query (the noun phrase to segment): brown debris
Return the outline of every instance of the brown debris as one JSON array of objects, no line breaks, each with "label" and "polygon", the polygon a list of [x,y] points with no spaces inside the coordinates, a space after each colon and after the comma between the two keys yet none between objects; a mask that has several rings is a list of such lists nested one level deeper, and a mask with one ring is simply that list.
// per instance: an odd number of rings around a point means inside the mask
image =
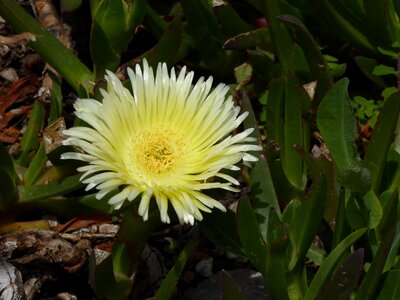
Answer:
[{"label": "brown debris", "polygon": [[23,116],[28,114],[31,109],[31,105],[22,105],[13,109],[12,107],[14,104],[23,102],[25,100],[32,94],[36,92],[40,83],[38,79],[34,76],[31,76],[15,81],[4,95],[0,95],[0,141],[8,143],[15,143],[20,135],[20,131],[16,127],[11,126],[10,122],[17,117]]},{"label": "brown debris", "polygon": [[23,33],[18,34],[11,36],[1,36],[0,34],[0,44],[11,45],[25,43],[31,41],[36,41],[36,36],[33,34],[29,32],[25,32]]},{"label": "brown debris", "polygon": [[[42,26],[54,34],[67,49],[72,49],[72,40],[70,34],[70,30],[68,26],[62,22],[57,13],[53,5],[51,0],[33,0],[33,5],[35,12],[36,17]],[[50,92],[52,88],[53,83],[51,78],[47,72],[46,72],[43,78],[40,98],[45,99],[50,98]],[[61,76],[53,67],[46,63],[45,70],[52,72],[61,82]]]},{"label": "brown debris", "polygon": [[41,230],[27,230],[29,231],[18,232],[5,235],[0,238],[0,257],[7,259],[11,262],[21,264],[26,264],[34,262],[38,262],[50,264],[59,264],[66,270],[70,272],[74,272],[79,270],[83,266],[86,261],[87,257],[86,249],[88,249],[88,243],[77,243],[76,245],[72,244],[64,239],[57,233],[51,231]]}]

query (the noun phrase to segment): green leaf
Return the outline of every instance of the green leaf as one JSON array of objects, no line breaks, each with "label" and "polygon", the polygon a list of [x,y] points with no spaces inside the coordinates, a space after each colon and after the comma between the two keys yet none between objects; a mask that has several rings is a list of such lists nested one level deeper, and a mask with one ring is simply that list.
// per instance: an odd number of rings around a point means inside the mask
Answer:
[{"label": "green leaf", "polygon": [[364,249],[362,248],[357,250],[346,258],[346,259],[338,268],[329,281],[321,290],[318,294],[316,300],[325,300],[346,299],[350,299],[351,293],[356,289],[360,275],[361,275],[364,257]]},{"label": "green leaf", "polygon": [[372,186],[375,193],[380,193],[383,171],[388,151],[393,141],[400,111],[400,92],[391,95],[385,102],[381,110],[380,115],[376,124],[365,155],[364,166],[370,170],[372,178]]},{"label": "green leaf", "polygon": [[[94,280],[93,284],[97,297],[115,300],[123,300],[128,299],[130,294],[136,294],[134,282],[136,274],[140,265],[140,257],[146,242],[151,234],[160,224],[159,211],[154,210],[150,212],[148,221],[144,222],[142,217],[137,214],[137,207],[133,208],[124,212],[123,219],[118,235],[119,239],[113,246],[111,269],[109,263],[105,266],[105,270],[101,272],[97,272],[96,267],[93,274]],[[107,273],[109,272],[114,275],[111,279]]]},{"label": "green leaf", "polygon": [[230,4],[225,4],[214,7],[214,12],[223,31],[227,36],[232,36],[237,35],[244,32],[250,31],[251,27],[245,22]]},{"label": "green leaf", "polygon": [[360,285],[356,295],[355,300],[363,300],[376,299],[375,294],[376,293],[382,278],[383,272],[388,255],[392,247],[396,231],[396,223],[398,219],[398,205],[399,197],[398,190],[391,193],[388,202],[384,207],[384,211],[381,223],[378,229],[380,230],[382,238],[380,240],[379,246],[371,264]]},{"label": "green leaf", "polygon": [[206,236],[210,241],[228,251],[235,254],[240,256],[245,257],[245,254],[243,249],[238,235],[236,231],[235,217],[232,211],[228,210],[224,213],[217,210],[214,210],[212,213],[203,215],[203,220],[199,224],[200,229]]},{"label": "green leaf", "polygon": [[319,104],[326,92],[332,87],[333,83],[332,77],[329,72],[326,60],[322,54],[319,46],[311,34],[301,21],[294,17],[290,15],[282,15],[277,18],[289,25],[295,29],[296,34],[296,38],[303,50],[303,52],[310,68],[311,74],[311,80],[317,80],[318,84],[317,85],[312,103],[313,107],[317,108]]},{"label": "green leaf", "polygon": [[383,212],[382,207],[380,201],[376,195],[373,191],[370,191],[365,194],[363,198],[365,206],[368,212],[368,228],[371,229],[375,228],[379,225],[383,215]]},{"label": "green leaf", "polygon": [[193,39],[195,41],[196,47],[205,66],[210,70],[219,74],[224,73],[225,72],[226,56],[222,48],[222,42],[223,38],[215,16],[212,10],[211,4],[209,1],[195,0],[182,0],[181,3],[187,22],[187,27],[186,25],[187,32]]},{"label": "green leaf", "polygon": [[134,267],[138,262],[134,261],[135,257],[131,255],[130,250],[126,244],[120,241],[113,242],[112,253],[112,258],[113,272],[115,280],[115,284],[113,287],[112,291],[114,292],[110,293],[110,287],[108,290],[107,297],[108,299],[123,300],[128,298],[131,292],[134,279],[133,275],[134,273]]},{"label": "green leaf", "polygon": [[48,123],[50,124],[57,120],[57,119],[61,117],[63,104],[63,99],[60,80],[50,71],[48,73],[51,78],[52,82],[51,95],[51,101],[50,114],[48,118]]},{"label": "green leaf", "polygon": [[151,49],[139,57],[144,57],[148,60],[149,66],[156,67],[159,62],[165,62],[169,67],[175,64],[178,58],[177,56],[181,45],[181,39],[183,31],[182,28],[182,21],[180,16],[176,16],[171,22],[161,37],[158,43]]},{"label": "green leaf", "polygon": [[18,176],[15,170],[13,161],[12,157],[9,154],[7,150],[4,146],[2,142],[0,142],[0,157],[1,165],[0,169],[5,171],[13,181],[14,185],[16,185],[18,181]]},{"label": "green leaf", "polygon": [[81,84],[86,90],[90,90],[90,81],[93,80],[93,76],[89,69],[48,30],[44,28],[30,15],[14,1],[10,0],[2,0],[0,3],[0,14],[13,29],[16,33],[29,32],[35,35],[36,39],[28,44],[48,63],[57,70],[68,83],[72,86],[75,91],[78,91]]},{"label": "green leaf", "polygon": [[391,270],[389,271],[382,287],[379,291],[378,293],[379,293],[376,299],[379,300],[393,300],[400,299],[400,270],[396,269],[397,270]]},{"label": "green leaf", "polygon": [[61,0],[61,4],[64,12],[70,12],[74,10],[79,8],[81,6],[82,2],[82,0]]},{"label": "green leaf", "polygon": [[269,87],[269,91],[267,103],[267,120],[266,127],[268,134],[268,140],[272,140],[280,145],[284,144],[283,143],[283,134],[284,136],[283,127],[283,114],[285,95],[285,82],[283,78],[277,78],[270,82]]},{"label": "green leaf", "polygon": [[222,270],[221,275],[221,282],[222,300],[230,300],[234,299],[241,300],[246,300],[245,296],[242,293],[240,289],[237,284],[232,278],[226,271]]},{"label": "green leaf", "polygon": [[17,162],[22,165],[27,166],[30,161],[29,152],[37,148],[39,144],[39,134],[43,127],[44,121],[44,108],[41,102],[35,101],[29,118],[29,122],[26,130],[21,140],[21,151],[18,157]]},{"label": "green leaf", "polygon": [[[369,37],[375,44],[386,47],[390,46],[392,42],[396,39],[395,36],[390,36],[394,34],[392,21],[389,16],[390,16],[388,4],[392,0],[382,0],[380,1],[367,1],[365,5],[365,20],[368,20],[365,23],[366,27]],[[391,35],[391,30],[393,32]]]},{"label": "green leaf", "polygon": [[92,57],[95,67],[96,78],[102,78],[106,69],[114,71],[118,67],[120,60],[120,56],[127,48],[134,35],[134,29],[142,20],[146,11],[146,0],[137,0],[128,2],[120,0],[104,0],[96,5],[92,5],[92,13],[93,17],[90,48]]},{"label": "green leaf", "polygon": [[[172,294],[182,273],[184,267],[188,259],[193,252],[199,244],[200,239],[196,237],[190,240],[180,254],[177,260],[174,265],[168,273],[162,284],[158,290],[155,296],[156,299],[165,300],[171,299]],[[238,297],[234,299],[239,299]]]},{"label": "green leaf", "polygon": [[374,69],[372,73],[374,75],[380,76],[387,75],[393,75],[397,76],[397,72],[395,68],[394,67],[390,67],[385,65],[377,65]]},{"label": "green leaf", "polygon": [[378,64],[377,60],[373,58],[370,58],[361,56],[357,56],[354,58],[357,65],[363,73],[366,76],[380,87],[385,87],[386,85],[383,79],[380,77],[373,74],[373,71]]},{"label": "green leaf", "polygon": [[352,233],[343,240],[339,244],[327,257],[313,278],[304,298],[304,300],[310,300],[315,299],[321,289],[330,278],[340,262],[343,256],[346,252],[348,248],[362,236],[363,236],[367,229],[363,228],[356,231]]},{"label": "green leaf", "polygon": [[[260,230],[264,238],[267,239],[268,233],[268,221],[269,207],[273,207],[278,217],[281,218],[281,213],[278,200],[267,162],[263,153],[258,154],[258,161],[254,163],[249,172],[250,178],[251,198],[256,215],[260,228]],[[256,128],[252,136],[261,142],[261,135],[258,129],[257,121],[250,100],[245,92],[243,90],[241,94],[242,104],[242,109],[249,112],[249,116],[244,121],[245,128]]]},{"label": "green leaf", "polygon": [[317,113],[317,124],[325,143],[326,144],[341,175],[359,163],[359,157],[355,143],[356,134],[357,132],[355,116],[350,105],[347,92],[348,83],[348,79],[344,78],[337,82],[328,92],[322,100]]},{"label": "green leaf", "polygon": [[336,32],[340,32],[340,37],[345,41],[349,41],[371,54],[376,54],[375,48],[371,44],[365,35],[360,30],[360,26],[358,26],[353,22],[357,18],[345,18],[343,12],[338,12],[334,6],[337,2],[325,0],[312,0],[312,2],[325,22],[331,27],[329,28],[335,28]]},{"label": "green leaf", "polygon": [[17,193],[15,185],[13,180],[9,173],[4,168],[0,168],[0,180],[1,184],[0,195],[0,211],[1,211],[5,210],[12,201],[15,200]]},{"label": "green leaf", "polygon": [[249,61],[253,68],[253,74],[258,75],[267,82],[273,83],[272,81],[277,79],[281,75],[281,71],[279,65],[275,63],[272,59],[267,53],[260,50],[248,50],[247,52],[249,56]]},{"label": "green leaf", "polygon": [[283,131],[283,135],[284,139],[282,145],[281,156],[283,169],[290,183],[299,190],[305,189],[305,166],[302,157],[295,151],[295,147],[299,145],[302,148],[307,148],[305,144],[306,140],[305,132],[306,128],[302,118],[302,101],[308,101],[308,97],[303,89],[298,86],[297,81],[292,77],[290,76],[286,79],[285,90],[284,118]]},{"label": "green leaf", "polygon": [[19,202],[33,202],[55,196],[63,195],[70,192],[74,191],[84,186],[80,181],[81,174],[75,174],[77,175],[70,176],[58,182],[53,182],[46,184],[40,185],[26,186],[28,187],[20,186],[18,188],[19,198]]},{"label": "green leaf", "polygon": [[277,56],[280,64],[282,66],[283,72],[288,73],[295,71],[295,63],[293,53],[293,47],[294,43],[288,31],[284,25],[277,20],[277,16],[281,14],[278,1],[276,0],[262,0],[261,3],[262,11],[265,17],[269,22],[269,26],[273,43],[275,50]]},{"label": "green leaf", "polygon": [[26,171],[24,175],[24,182],[26,186],[28,186],[32,185],[43,171],[46,164],[47,158],[47,156],[45,152],[45,148],[44,143],[41,143],[38,150],[33,158]]},{"label": "green leaf", "polygon": [[238,206],[237,219],[237,228],[240,239],[247,258],[248,258],[253,265],[255,267],[262,273],[264,274],[265,270],[266,257],[267,253],[267,246],[265,241],[261,234],[257,220],[249,199],[245,195],[240,201]]},{"label": "green leaf", "polygon": [[288,240],[283,239],[281,240],[276,240],[268,245],[268,254],[266,264],[265,279],[268,292],[270,299],[289,300],[288,290],[286,278],[285,259],[285,255],[288,244]]},{"label": "green leaf", "polygon": [[257,46],[263,45],[267,45],[271,47],[272,45],[271,37],[269,29],[265,28],[260,28],[255,30],[241,33],[227,40],[223,45],[224,49],[237,50],[243,50],[253,48]]},{"label": "green leaf", "polygon": [[327,176],[322,174],[313,179],[313,184],[308,194],[299,206],[294,209],[294,215],[293,219],[288,226],[289,235],[292,243],[292,252],[290,261],[287,269],[292,270],[299,264],[303,264],[304,259],[309,249],[313,239],[319,228],[323,217],[327,196]]}]

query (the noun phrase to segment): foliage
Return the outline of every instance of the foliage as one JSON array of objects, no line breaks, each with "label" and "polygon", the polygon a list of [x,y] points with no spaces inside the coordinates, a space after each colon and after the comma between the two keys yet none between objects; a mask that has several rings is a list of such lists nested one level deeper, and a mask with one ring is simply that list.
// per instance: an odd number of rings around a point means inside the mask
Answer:
[{"label": "foliage", "polygon": [[[65,14],[73,28],[81,18],[91,19],[90,45],[91,61],[82,61],[60,43],[17,4],[10,0],[2,0],[0,4],[0,15],[18,32],[31,31],[37,39],[29,44],[57,70],[78,95],[96,95],[97,86],[92,84],[104,74],[105,69],[132,66],[145,57],[152,66],[163,60],[169,65],[185,65],[201,74],[212,74],[217,80],[232,83],[234,97],[249,114],[244,127],[256,127],[254,135],[264,146],[264,151],[251,168],[242,171],[242,178],[248,186],[243,192],[236,212],[214,212],[197,225],[206,238],[225,250],[247,258],[262,274],[271,299],[318,299],[352,297],[356,299],[396,299],[400,277],[398,259],[400,218],[398,214],[400,171],[399,131],[400,95],[398,88],[398,58],[400,34],[400,6],[393,0],[344,1],[310,0],[253,0],[218,3],[214,1],[184,0],[177,2],[130,0],[90,0],[91,14],[85,14],[84,3],[77,1]],[[73,216],[85,211],[103,211],[111,214],[109,205],[84,191],[75,170],[77,166],[60,162],[59,154],[66,151],[57,136],[50,147],[38,134],[50,127],[50,123],[62,116],[60,107],[61,91],[59,85],[52,92],[51,114],[48,121],[41,103],[35,103],[21,145],[21,150],[14,158],[9,155],[4,145],[0,145],[0,179],[3,187],[0,192],[0,208],[4,211],[34,206],[65,216]],[[134,282],[132,275],[138,267],[139,253],[152,232],[158,228],[157,214],[146,223],[140,220],[129,206],[125,211],[120,241],[114,245],[112,257],[93,271],[96,277],[93,286],[99,297],[124,299],[131,293]],[[199,242],[195,237],[187,244],[155,296],[165,300],[172,294],[187,259]],[[229,275],[223,274],[221,287],[224,299],[229,297],[246,298]],[[311,267],[306,261],[319,251],[327,256]],[[360,127],[368,124],[373,128],[371,136],[362,136]],[[343,282],[338,274],[342,270],[351,270],[351,279]],[[108,291],[101,289],[105,282],[111,282]],[[93,65],[93,71],[88,70],[87,65]],[[51,167],[45,165],[50,159]]]}]

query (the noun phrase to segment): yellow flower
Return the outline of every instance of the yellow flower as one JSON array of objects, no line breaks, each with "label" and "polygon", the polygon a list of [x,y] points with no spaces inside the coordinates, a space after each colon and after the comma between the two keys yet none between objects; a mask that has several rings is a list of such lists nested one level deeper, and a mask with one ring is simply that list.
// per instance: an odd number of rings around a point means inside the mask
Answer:
[{"label": "yellow flower", "polygon": [[[80,180],[87,185],[86,191],[94,188],[98,190],[96,198],[100,199],[117,188],[118,192],[107,201],[117,209],[127,200],[131,201],[141,196],[138,212],[144,220],[148,220],[149,202],[154,198],[160,211],[161,221],[170,223],[167,211],[170,202],[181,223],[194,223],[194,219],[202,220],[201,211],[210,212],[213,206],[225,212],[225,207],[219,202],[200,191],[209,189],[220,188],[231,191],[239,191],[232,185],[240,185],[237,180],[221,171],[224,169],[239,170],[236,164],[242,161],[257,161],[256,157],[246,151],[259,151],[260,147],[254,144],[255,139],[248,136],[253,131],[253,127],[233,136],[229,134],[240,125],[249,113],[240,114],[240,107],[235,107],[231,97],[225,98],[229,88],[222,83],[212,90],[212,76],[205,81],[202,77],[193,85],[193,72],[186,73],[185,67],[177,76],[173,67],[169,75],[166,64],[159,64],[156,73],[144,60],[143,69],[137,64],[135,71],[128,69],[133,94],[123,86],[119,79],[111,72],[107,72],[108,89],[102,91],[102,102],[91,99],[78,99],[74,105],[76,116],[87,123],[91,127],[73,127],[63,132],[68,138],[64,141],[65,145],[77,146],[82,152],[69,152],[62,155],[62,159],[73,159],[85,161],[87,165],[78,168],[78,172],[84,172]],[[210,181],[212,177],[222,179],[222,182]]]}]

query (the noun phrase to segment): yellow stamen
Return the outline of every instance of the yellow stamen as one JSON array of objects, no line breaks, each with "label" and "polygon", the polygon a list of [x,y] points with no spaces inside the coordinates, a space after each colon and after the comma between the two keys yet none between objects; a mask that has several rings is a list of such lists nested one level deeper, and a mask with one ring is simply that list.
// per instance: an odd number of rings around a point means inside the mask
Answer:
[{"label": "yellow stamen", "polygon": [[145,129],[139,132],[134,136],[132,145],[133,157],[132,157],[135,161],[135,165],[147,174],[155,176],[162,176],[171,174],[171,172],[176,170],[177,167],[181,165],[187,147],[182,138],[177,134],[175,132],[164,126],[158,125],[160,126],[155,126],[150,129]]}]

